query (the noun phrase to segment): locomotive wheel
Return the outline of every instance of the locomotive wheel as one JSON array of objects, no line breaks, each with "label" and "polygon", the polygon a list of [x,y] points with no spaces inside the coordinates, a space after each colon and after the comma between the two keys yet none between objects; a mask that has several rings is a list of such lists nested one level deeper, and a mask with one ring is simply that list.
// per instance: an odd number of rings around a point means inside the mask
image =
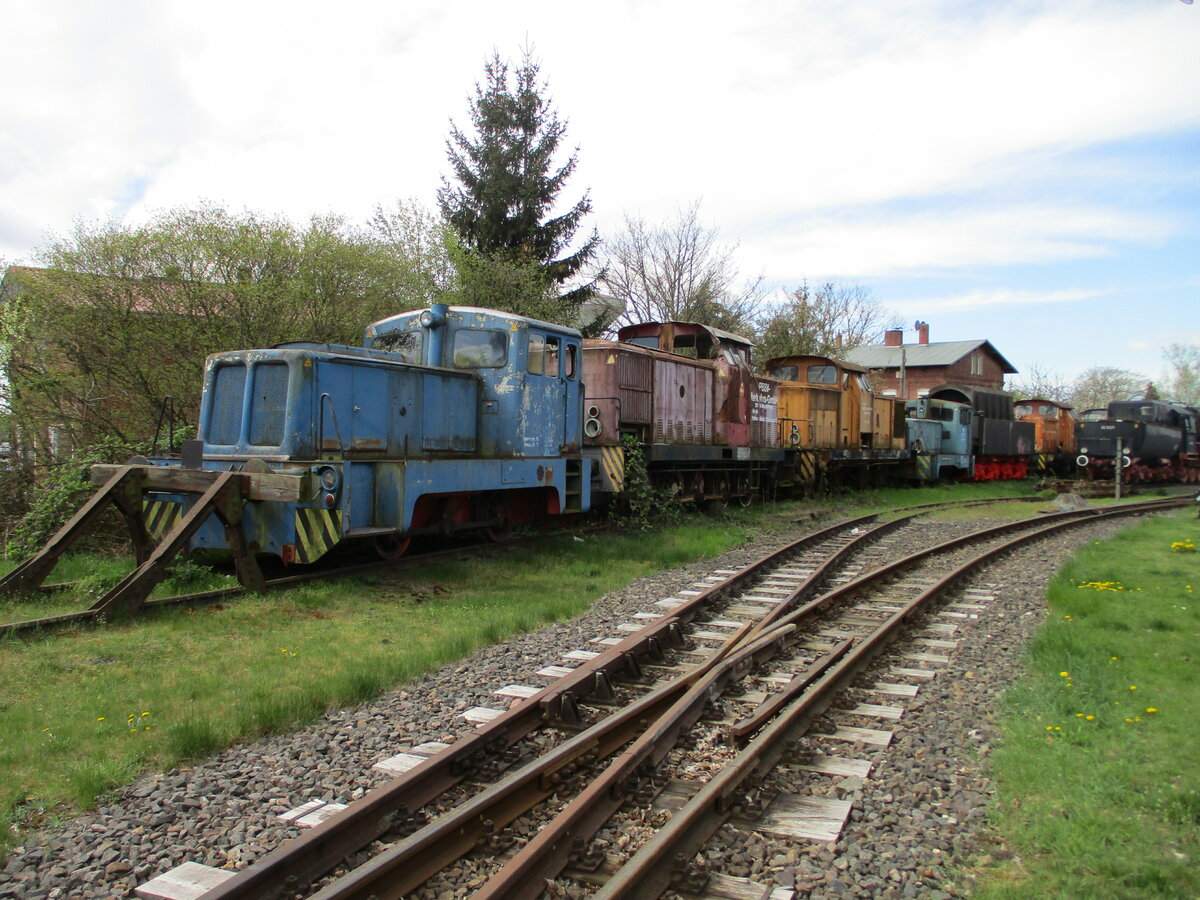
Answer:
[{"label": "locomotive wheel", "polygon": [[754,493],[752,488],[748,479],[743,479],[738,486],[738,492],[734,498],[739,506],[743,508],[747,508],[752,505],[754,498]]},{"label": "locomotive wheel", "polygon": [[410,536],[405,536],[395,533],[379,535],[372,538],[372,545],[377,555],[384,560],[393,561],[402,557],[409,547],[412,540]]},{"label": "locomotive wheel", "polygon": [[513,523],[508,510],[501,506],[496,506],[492,511],[492,518],[498,523],[485,527],[484,533],[488,540],[494,543],[500,543],[506,540],[511,536],[513,529]]}]

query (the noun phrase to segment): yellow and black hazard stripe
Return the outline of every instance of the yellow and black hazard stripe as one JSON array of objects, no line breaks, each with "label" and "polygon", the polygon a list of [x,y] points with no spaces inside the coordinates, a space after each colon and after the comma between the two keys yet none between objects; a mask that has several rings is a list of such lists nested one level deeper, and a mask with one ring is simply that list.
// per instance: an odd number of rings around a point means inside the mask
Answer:
[{"label": "yellow and black hazard stripe", "polygon": [[820,460],[817,454],[810,451],[800,450],[797,454],[799,473],[799,482],[806,489],[811,491],[817,488],[821,480],[820,465]]},{"label": "yellow and black hazard stripe", "polygon": [[624,487],[624,454],[622,446],[602,446],[600,462],[601,470],[607,489],[612,492],[621,492]]},{"label": "yellow and black hazard stripe", "polygon": [[184,508],[182,503],[176,502],[149,500],[143,499],[143,520],[148,533],[154,538],[156,542],[161,542],[166,535],[176,526],[182,517]]},{"label": "yellow and black hazard stripe", "polygon": [[312,563],[331,549],[341,539],[342,511],[319,508],[300,508],[295,511],[296,551],[296,563]]},{"label": "yellow and black hazard stripe", "polygon": [[924,454],[917,454],[915,457],[916,470],[917,478],[922,481],[931,481],[932,457]]}]

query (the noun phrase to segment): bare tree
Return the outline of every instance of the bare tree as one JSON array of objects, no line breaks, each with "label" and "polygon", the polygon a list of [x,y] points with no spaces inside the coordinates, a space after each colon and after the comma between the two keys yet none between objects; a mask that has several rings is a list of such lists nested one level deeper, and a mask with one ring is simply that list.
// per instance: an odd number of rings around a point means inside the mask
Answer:
[{"label": "bare tree", "polygon": [[676,213],[674,220],[660,226],[650,226],[643,219],[626,216],[623,233],[606,241],[602,291],[624,301],[626,310],[613,327],[648,321],[693,321],[733,331],[749,331],[765,300],[761,277],[739,285],[738,272],[733,259],[737,247],[719,244],[717,229],[704,227],[699,220],[700,205],[698,201]]},{"label": "bare tree", "polygon": [[872,297],[869,289],[861,285],[826,282],[814,288],[805,283],[790,293],[786,301],[759,323],[755,358],[762,363],[774,357],[793,355],[814,355],[839,357],[846,351],[875,339],[886,329],[899,327],[898,318],[880,307]]},{"label": "bare tree", "polygon": [[1055,372],[1037,363],[1028,366],[1019,378],[1010,380],[1006,387],[1019,399],[1032,399],[1037,398],[1046,399],[1072,406],[1072,385],[1066,382]]},{"label": "bare tree", "polygon": [[1164,357],[1169,367],[1168,376],[1164,379],[1165,391],[1168,398],[1193,406],[1200,406],[1200,345],[1171,344],[1164,351]]},{"label": "bare tree", "polygon": [[1075,379],[1071,385],[1070,400],[1077,411],[1106,407],[1109,402],[1116,400],[1126,400],[1146,390],[1147,382],[1143,375],[1115,367],[1094,367],[1087,370]]}]

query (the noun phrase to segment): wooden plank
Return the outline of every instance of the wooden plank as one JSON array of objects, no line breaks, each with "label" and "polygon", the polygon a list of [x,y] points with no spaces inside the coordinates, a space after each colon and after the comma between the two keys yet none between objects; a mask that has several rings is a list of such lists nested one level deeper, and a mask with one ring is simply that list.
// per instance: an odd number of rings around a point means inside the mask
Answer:
[{"label": "wooden plank", "polygon": [[450,744],[437,741],[429,741],[420,744],[412,748],[409,752],[427,757],[435,755],[444,750],[449,748]]},{"label": "wooden plank", "polygon": [[523,699],[527,699],[540,692],[541,689],[536,687],[516,684],[510,684],[497,689],[493,693],[499,696]]},{"label": "wooden plank", "polygon": [[748,878],[743,878],[715,873],[710,876],[701,898],[716,900],[794,900],[795,890],[750,881]]},{"label": "wooden plank", "polygon": [[575,661],[589,661],[601,655],[599,651],[573,650],[563,655],[564,659]]},{"label": "wooden plank", "polygon": [[919,686],[900,683],[876,682],[871,690],[875,692],[897,696],[915,697],[919,690]]},{"label": "wooden plank", "polygon": [[952,635],[956,633],[958,629],[957,625],[950,623],[933,623],[926,626],[925,630],[940,634],[948,635]]},{"label": "wooden plank", "polygon": [[154,878],[135,889],[136,896],[152,900],[195,900],[235,875],[235,871],[218,869],[193,862],[186,862]]},{"label": "wooden plank", "polygon": [[786,838],[822,841],[834,841],[838,839],[851,810],[852,802],[820,797],[799,797],[783,794],[771,803],[756,826],[756,830]]},{"label": "wooden plank", "polygon": [[818,754],[814,754],[804,763],[798,764],[791,767],[807,771],[838,776],[867,778],[873,765],[869,760],[855,759]]},{"label": "wooden plank", "polygon": [[937,671],[923,668],[916,668],[898,667],[894,666],[889,669],[890,673],[919,679],[920,680],[929,680],[935,677]]},{"label": "wooden plank", "polygon": [[819,736],[852,742],[860,742],[877,746],[888,746],[893,736],[894,732],[887,730],[872,729],[839,725],[833,734]]},{"label": "wooden plank", "polygon": [[925,638],[916,638],[913,642],[920,645],[936,649],[954,650],[959,646],[959,642],[939,639]]},{"label": "wooden plank", "polygon": [[569,667],[550,665],[538,671],[537,675],[556,679],[564,677],[575,670]]},{"label": "wooden plank", "polygon": [[671,597],[672,598],[665,598],[655,601],[655,605],[668,609],[674,609],[686,603],[683,599]]},{"label": "wooden plank", "polygon": [[918,661],[940,664],[946,664],[950,662],[949,657],[943,655],[921,652],[912,652],[902,654],[904,658],[911,659]]},{"label": "wooden plank", "polygon": [[[217,471],[184,469],[177,467],[147,465],[134,467],[143,473],[144,489],[173,493],[204,493],[223,472]],[[271,473],[243,473],[242,477],[249,480],[248,499],[252,500],[286,502],[300,500],[304,494],[308,475],[286,475]],[[91,482],[97,486],[104,485],[121,466],[105,464],[93,465],[90,472]]]},{"label": "wooden plank", "polygon": [[428,756],[408,752],[395,755],[374,764],[373,769],[390,776],[396,776],[404,774],[427,760]]},{"label": "wooden plank", "polygon": [[845,711],[848,713],[856,715],[894,720],[899,720],[905,711],[903,707],[885,705],[869,704],[859,704],[853,708]]},{"label": "wooden plank", "polygon": [[508,710],[502,710],[485,707],[473,707],[460,714],[462,718],[469,722],[480,724],[487,723],[504,714]]}]

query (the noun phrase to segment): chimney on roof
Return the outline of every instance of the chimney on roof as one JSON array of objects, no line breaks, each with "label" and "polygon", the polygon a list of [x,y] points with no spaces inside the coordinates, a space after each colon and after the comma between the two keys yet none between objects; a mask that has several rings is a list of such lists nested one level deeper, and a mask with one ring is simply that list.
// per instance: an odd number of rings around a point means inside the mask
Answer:
[{"label": "chimney on roof", "polygon": [[927,323],[922,321],[918,321],[914,324],[918,334],[918,343],[921,345],[927,345],[929,342],[929,327]]},{"label": "chimney on roof", "polygon": [[897,347],[902,345],[903,341],[903,330],[887,330],[884,334],[884,345],[890,347]]}]

